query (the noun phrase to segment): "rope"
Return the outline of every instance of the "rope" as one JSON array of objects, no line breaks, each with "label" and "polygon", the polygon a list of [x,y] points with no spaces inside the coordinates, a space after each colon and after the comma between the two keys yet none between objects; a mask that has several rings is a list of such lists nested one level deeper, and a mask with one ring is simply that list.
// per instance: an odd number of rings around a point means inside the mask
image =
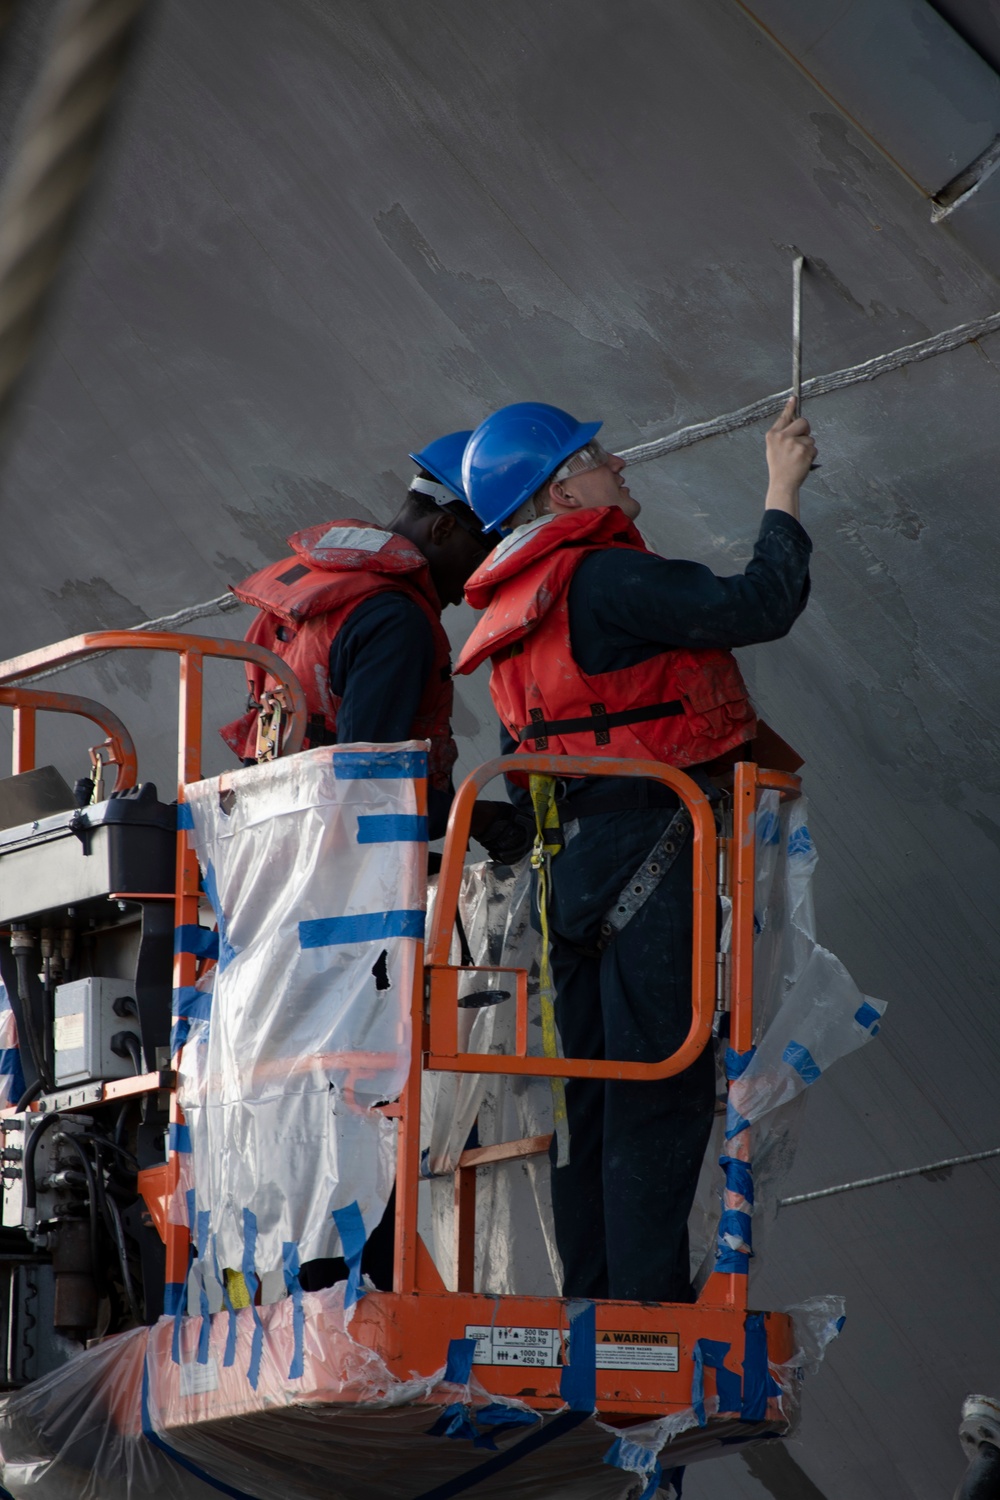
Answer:
[{"label": "rope", "polygon": [[1000,1148],[992,1148],[984,1151],[951,1158],[917,1167],[877,1175],[868,1178],[778,1200],[778,1209],[831,1196],[858,1189],[950,1169],[956,1166],[980,1161],[1000,1156]]},{"label": "rope", "polygon": [[[127,628],[133,632],[175,630],[194,620],[218,613],[225,613],[244,606],[230,591],[225,594],[156,619],[148,620]],[[55,666],[19,680],[19,686],[37,682],[66,670],[73,663]],[[93,662],[112,653],[104,651],[92,654],[87,662]]]},{"label": "rope", "polygon": [[[883,375],[950,351],[1000,331],[1000,312],[956,327],[850,367],[814,377],[802,383],[802,397],[814,397],[876,379]],[[689,425],[661,438],[619,451],[630,465],[649,461],[715,436],[726,434],[777,414],[787,401],[792,391],[786,390],[768,396],[747,406],[700,423]]]},{"label": "rope", "polygon": [[[538,885],[537,894],[542,939],[539,972],[539,996],[541,1016],[543,1052],[548,1059],[559,1056],[554,1004],[554,989],[551,977],[548,915],[551,859],[563,847],[555,795],[555,777],[532,774],[529,778],[530,791],[536,822],[536,838],[531,857],[531,866],[536,872]],[[550,1081],[553,1104],[553,1120],[557,1149],[557,1168],[568,1164],[570,1148],[566,1099],[566,1083],[564,1078],[552,1077]]]},{"label": "rope", "polygon": [[[107,120],[136,31],[144,0],[65,0],[26,113],[13,158],[0,198],[0,413],[7,407],[16,381],[26,365],[39,328],[45,302],[64,256],[80,201],[92,175]],[[0,25],[9,6],[8,0],[0,0]]]}]

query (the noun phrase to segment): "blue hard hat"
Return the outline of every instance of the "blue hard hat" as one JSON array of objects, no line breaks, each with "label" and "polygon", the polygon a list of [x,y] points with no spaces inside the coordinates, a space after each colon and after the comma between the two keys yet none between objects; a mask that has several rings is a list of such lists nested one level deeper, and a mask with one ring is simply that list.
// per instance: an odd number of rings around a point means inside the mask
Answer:
[{"label": "blue hard hat", "polygon": [[450,491],[453,497],[467,503],[462,478],[462,459],[466,444],[472,434],[470,429],[448,434],[430,443],[421,451],[408,455],[418,466],[434,476],[437,481]]},{"label": "blue hard hat", "polygon": [[564,410],[543,403],[524,402],[506,406],[485,419],[472,434],[463,453],[462,474],[467,501],[485,527],[493,528],[513,514],[568,457],[591,441],[603,424],[599,422],[581,423]]}]

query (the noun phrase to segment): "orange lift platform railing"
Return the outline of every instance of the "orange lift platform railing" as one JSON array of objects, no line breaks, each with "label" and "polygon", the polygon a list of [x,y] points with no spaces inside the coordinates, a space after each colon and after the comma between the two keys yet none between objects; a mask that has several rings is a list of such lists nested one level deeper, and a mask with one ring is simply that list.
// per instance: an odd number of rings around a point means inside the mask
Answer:
[{"label": "orange lift platform railing", "polygon": [[[351,1327],[351,1338],[372,1348],[399,1379],[443,1366],[451,1340],[475,1340],[474,1373],[486,1391],[549,1414],[567,1406],[567,1370],[591,1370],[591,1409],[615,1426],[686,1411],[701,1399],[718,1396],[718,1423],[737,1438],[784,1432],[788,1425],[767,1370],[788,1360],[794,1350],[790,1316],[748,1308],[749,1245],[729,1244],[694,1304],[599,1302],[581,1323],[578,1306],[559,1297],[496,1296],[474,1287],[477,1170],[545,1152],[546,1136],[464,1151],[455,1173],[455,1290],[449,1290],[418,1233],[421,1095],[427,1071],[538,1077],[655,1080],[679,1074],[711,1043],[716,1013],[729,1012],[729,1048],[737,1058],[753,1046],[755,815],[759,791],[771,789],[788,799],[799,795],[798,777],[738,762],[731,792],[731,834],[720,836],[706,793],[686,774],[659,763],[519,754],[516,770],[558,776],[642,776],[669,786],[689,811],[693,827],[693,917],[692,1017],[688,1035],[675,1055],[650,1063],[535,1056],[528,1051],[527,975],[517,972],[515,1050],[509,1055],[463,1052],[459,1047],[458,986],[461,967],[448,962],[472,811],[482,787],[514,766],[514,758],[493,760],[466,778],[455,796],[444,851],[435,910],[412,993],[412,1061],[403,1095],[384,1112],[399,1119],[394,1291],[370,1293],[359,1303]],[[20,679],[110,650],[158,650],[180,657],[177,801],[184,802],[186,785],[201,778],[202,670],[206,656],[258,662],[278,683],[285,716],[280,754],[295,754],[305,734],[305,707],[301,688],[284,663],[263,649],[241,642],[178,634],[112,631],[87,634],[0,664],[0,702],[15,709],[15,771],[28,771],[34,761],[34,715],[39,709],[84,714],[107,730],[109,759],[118,763],[118,788],[135,778],[135,752],[126,730],[110,712],[87,700],[15,686]],[[174,1290],[174,1312],[187,1278],[191,1247],[187,1227],[168,1222],[167,1206],[178,1179],[178,1158],[173,1152],[166,1164],[140,1173],[140,1189],[166,1247],[166,1287]],[[148,1057],[144,1074],[36,1105],[68,1112],[155,1091],[169,1091],[170,1125],[182,1126],[173,1073]],[[178,833],[173,901],[176,928],[198,926],[199,867],[184,835]],[[730,1138],[723,1204],[735,1214],[746,1207],[739,1167],[750,1160],[750,1127]],[[529,1364],[493,1359],[496,1332],[535,1351]],[[731,953],[720,954],[717,917],[719,894],[732,896]],[[177,950],[172,983],[180,991],[197,981],[197,957]],[[649,1352],[632,1365],[601,1353],[602,1343],[613,1348],[625,1343]],[[164,900],[170,893],[114,892],[121,901]]]},{"label": "orange lift platform railing", "polygon": [[[708,797],[690,777],[663,764],[603,758],[520,755],[488,762],[464,780],[453,803],[425,957],[425,981],[415,989],[413,1015],[413,1062],[400,1111],[394,1294],[372,1293],[360,1304],[351,1333],[378,1350],[394,1373],[404,1376],[414,1368],[414,1351],[446,1348],[449,1340],[477,1337],[474,1371],[488,1391],[548,1412],[565,1406],[564,1364],[569,1330],[569,1303],[556,1297],[498,1297],[474,1289],[476,1171],[547,1151],[548,1136],[466,1150],[455,1171],[455,1291],[448,1291],[417,1231],[421,1086],[426,1070],[531,1077],[659,1079],[679,1074],[711,1043],[716,1010],[729,1011],[731,1052],[744,1055],[753,1044],[754,828],[758,790],[776,789],[784,799],[799,795],[799,778],[744,762],[735,765],[731,837],[719,838]],[[655,1063],[528,1056],[527,975],[518,972],[516,1042],[514,1055],[461,1052],[458,1043],[458,981],[463,969],[448,962],[473,805],[486,783],[510,770],[557,776],[644,776],[673,789],[691,814],[694,834],[692,1016],[688,1036],[674,1055]],[[766,1382],[767,1367],[788,1361],[794,1349],[789,1315],[749,1310],[747,1296],[749,1254],[733,1250],[707,1279],[694,1304],[657,1304],[605,1301],[595,1303],[595,1405],[600,1417],[614,1425],[689,1410],[695,1393],[718,1395],[729,1431],[736,1416],[746,1436],[786,1431],[787,1421]],[[496,1361],[489,1333],[499,1328],[505,1340],[538,1350],[530,1366]],[[732,946],[728,961],[717,951],[718,894],[732,894]],[[662,1357],[636,1357],[635,1368],[622,1368],[621,1354],[601,1356],[603,1341],[614,1347],[623,1334],[645,1351],[662,1350]],[[750,1161],[749,1127],[726,1145],[734,1161]],[[726,1185],[726,1203],[743,1197]]]}]

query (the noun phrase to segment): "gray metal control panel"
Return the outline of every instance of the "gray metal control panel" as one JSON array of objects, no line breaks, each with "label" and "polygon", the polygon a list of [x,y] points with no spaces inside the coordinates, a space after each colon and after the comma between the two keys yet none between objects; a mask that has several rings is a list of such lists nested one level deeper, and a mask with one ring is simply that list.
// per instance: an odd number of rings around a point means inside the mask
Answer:
[{"label": "gray metal control panel", "polygon": [[[135,1011],[135,982],[118,978],[87,977],[59,985],[55,991],[54,1042],[56,1082],[58,1086],[97,1080],[110,1080],[133,1075],[140,1070],[130,1052],[138,1055],[139,1023]],[[123,1036],[134,1036],[136,1043],[123,1046]],[[117,1040],[119,1051],[112,1049],[112,1040]]]}]

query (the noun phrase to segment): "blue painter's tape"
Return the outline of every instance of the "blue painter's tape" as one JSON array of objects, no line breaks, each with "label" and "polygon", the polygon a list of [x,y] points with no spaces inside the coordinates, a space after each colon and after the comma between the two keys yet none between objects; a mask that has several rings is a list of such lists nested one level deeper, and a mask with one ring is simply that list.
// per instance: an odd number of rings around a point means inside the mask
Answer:
[{"label": "blue painter's tape", "polygon": [[20,1050],[17,1046],[0,1051],[0,1076],[9,1080],[7,1092],[8,1103],[12,1104],[17,1102],[25,1090],[25,1082],[20,1057]]},{"label": "blue painter's tape", "polygon": [[227,1284],[219,1265],[216,1241],[213,1236],[212,1253],[216,1280],[221,1285],[223,1305],[228,1316],[227,1338],[224,1353],[224,1367],[228,1368],[233,1366],[235,1362],[236,1345],[238,1326],[237,1314],[231,1299]]},{"label": "blue painter's tape", "polygon": [[394,910],[303,921],[299,923],[299,935],[301,946],[305,949],[336,945],[383,941],[390,937],[424,938],[425,912],[419,909]]},{"label": "blue painter's tape", "polygon": [[495,1402],[474,1412],[475,1424],[480,1430],[474,1441],[474,1447],[497,1452],[496,1438],[521,1426],[533,1425],[540,1420],[538,1414]]},{"label": "blue painter's tape", "polygon": [[723,1154],[719,1159],[719,1164],[724,1170],[727,1190],[742,1197],[751,1205],[754,1201],[754,1187],[752,1169],[749,1163],[731,1157]]},{"label": "blue painter's tape", "polygon": [[333,1210],[332,1216],[341,1239],[341,1251],[349,1271],[345,1300],[345,1309],[350,1309],[365,1293],[361,1271],[361,1260],[367,1233],[358,1204],[355,1201],[341,1208]]},{"label": "blue painter's tape", "polygon": [[717,1246],[716,1257],[713,1269],[717,1273],[723,1274],[748,1275],[750,1256],[745,1252],[733,1248],[720,1241]]},{"label": "blue painter's tape", "polygon": [[154,1430],[149,1409],[149,1389],[148,1364],[144,1362],[141,1396],[141,1421],[143,1436],[154,1446],[180,1467],[210,1487],[236,1500],[260,1500],[260,1498],[216,1478],[170,1445]]},{"label": "blue painter's tape", "polygon": [[568,1345],[568,1362],[562,1369],[560,1380],[560,1395],[571,1410],[590,1413],[596,1408],[596,1309],[592,1302],[570,1303],[570,1323]]},{"label": "blue painter's tape", "polygon": [[176,810],[177,820],[177,828],[183,830],[193,830],[195,826],[194,821],[193,812],[189,804],[181,802],[177,804]]},{"label": "blue painter's tape", "polygon": [[854,1020],[866,1030],[871,1028],[880,1018],[880,1013],[866,1000],[855,1013]]},{"label": "blue painter's tape", "polygon": [[661,1484],[662,1476],[662,1469],[656,1454],[625,1438],[618,1438],[602,1459],[603,1463],[646,1478],[647,1484],[638,1500],[653,1500]]},{"label": "blue painter's tape", "polygon": [[197,1354],[197,1363],[207,1365],[209,1356],[211,1321],[205,1277],[210,1214],[205,1210],[197,1213],[197,1238],[198,1258],[201,1265],[201,1282],[199,1302],[201,1317],[201,1324]]},{"label": "blue painter's tape", "polygon": [[203,876],[203,886],[213,908],[218,928],[218,970],[221,975],[238,954],[238,950],[231,943],[228,936],[228,925],[219,894],[216,872],[210,861]]},{"label": "blue painter's tape", "polygon": [[366,845],[393,842],[428,842],[428,819],[424,816],[398,815],[359,815],[357,839],[359,844]]},{"label": "blue painter's tape", "polygon": [[445,1371],[443,1381],[466,1386],[470,1380],[476,1344],[476,1339],[461,1338],[450,1340]]},{"label": "blue painter's tape", "polygon": [[738,1113],[731,1101],[727,1100],[725,1139],[729,1141],[749,1127],[750,1122]]},{"label": "blue painter's tape", "polygon": [[224,1367],[231,1368],[235,1363],[238,1327],[238,1316],[237,1312],[229,1300],[227,1292],[226,1299],[229,1303],[228,1310],[228,1321],[227,1340],[224,1353]]},{"label": "blue painter's tape", "polygon": [[174,1021],[171,1030],[170,1044],[171,1056],[174,1057],[187,1043],[190,1034],[191,1020],[186,1017],[180,1017]]},{"label": "blue painter's tape", "polygon": [[747,1213],[737,1210],[727,1209],[720,1215],[719,1232],[720,1238],[724,1235],[728,1234],[743,1241],[744,1245],[749,1249],[752,1241],[752,1220]]},{"label": "blue painter's tape", "polygon": [[725,1358],[731,1347],[729,1343],[701,1338],[696,1342],[693,1356],[692,1405],[700,1426],[706,1425],[706,1414],[704,1402],[704,1367],[713,1368],[716,1372],[716,1384],[720,1412],[738,1412],[741,1408],[740,1378],[725,1367]]},{"label": "blue painter's tape", "polygon": [[289,1371],[289,1379],[300,1379],[304,1372],[304,1313],[302,1289],[300,1279],[300,1264],[297,1246],[294,1242],[283,1242],[283,1269],[285,1284],[293,1303],[293,1355]]},{"label": "blue painter's tape", "polygon": [[247,1376],[252,1389],[256,1391],[258,1387],[263,1347],[263,1328],[256,1305],[256,1295],[258,1284],[255,1266],[256,1247],[258,1232],[256,1215],[249,1208],[243,1208],[243,1226],[244,1248],[241,1268],[249,1299],[254,1325],[250,1359]]},{"label": "blue painter's tape", "polygon": [[821,1075],[821,1071],[806,1047],[792,1040],[787,1045],[782,1054],[782,1060],[795,1069],[803,1079],[804,1083],[808,1086],[815,1082]]},{"label": "blue painter's tape", "polygon": [[507,1405],[501,1402],[493,1402],[475,1411],[476,1425],[491,1427],[504,1427],[528,1425],[534,1425],[541,1419],[538,1413]]},{"label": "blue painter's tape", "polygon": [[185,1313],[187,1287],[185,1283],[184,1292],[175,1312],[172,1334],[171,1353],[172,1363],[181,1365],[181,1355],[180,1342],[183,1317]]},{"label": "blue painter's tape", "polygon": [[745,1321],[745,1346],[743,1364],[743,1393],[741,1411],[742,1420],[750,1422],[762,1421],[766,1417],[769,1379],[766,1330],[763,1313],[749,1313]]},{"label": "blue painter's tape", "polygon": [[332,759],[336,779],[356,780],[361,779],[400,779],[425,778],[427,774],[427,753],[423,751],[398,751],[394,752],[362,751],[354,752],[334,752]]},{"label": "blue painter's tape", "polygon": [[762,846],[777,845],[780,841],[780,823],[777,815],[773,810],[767,809],[757,814],[756,823],[757,842]]},{"label": "blue painter's tape", "polygon": [[175,938],[174,949],[175,953],[185,953],[200,957],[217,959],[219,954],[219,937],[218,933],[197,924],[183,924],[175,929]]},{"label": "blue painter's tape", "polygon": [[166,1316],[174,1316],[178,1309],[183,1305],[186,1283],[175,1283],[166,1283],[164,1290],[164,1312]]},{"label": "blue painter's tape", "polygon": [[793,856],[805,856],[814,852],[814,848],[807,825],[802,825],[791,834],[788,843],[788,855]]},{"label": "blue painter's tape", "polygon": [[725,1069],[727,1079],[731,1081],[737,1079],[742,1076],[755,1054],[757,1046],[752,1046],[746,1051],[741,1053],[728,1046],[725,1055]]},{"label": "blue painter's tape", "polygon": [[192,1143],[189,1125],[171,1122],[168,1128],[168,1143],[171,1151],[190,1154],[192,1150]]},{"label": "blue painter's tape", "polygon": [[462,1403],[453,1403],[446,1408],[427,1431],[427,1435],[451,1438],[457,1440],[465,1439],[475,1442],[479,1435],[469,1416],[468,1408]]},{"label": "blue painter's tape", "polygon": [[588,1419],[589,1413],[569,1410],[561,1412],[545,1425],[464,1475],[459,1476],[417,1496],[414,1500],[450,1500],[512,1466],[539,1449],[565,1435]]},{"label": "blue painter's tape", "polygon": [[204,1020],[210,1018],[212,1006],[212,991],[201,991],[193,985],[173,989],[172,1006],[172,1014],[174,1018],[186,1018],[190,1020]]}]

